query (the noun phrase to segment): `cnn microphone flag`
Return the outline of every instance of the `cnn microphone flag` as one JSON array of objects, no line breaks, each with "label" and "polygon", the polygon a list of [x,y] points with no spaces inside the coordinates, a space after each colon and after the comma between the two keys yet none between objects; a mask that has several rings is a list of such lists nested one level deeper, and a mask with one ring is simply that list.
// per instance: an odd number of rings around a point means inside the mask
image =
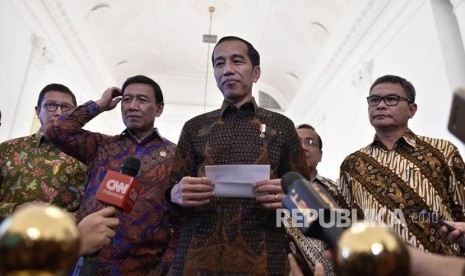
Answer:
[{"label": "cnn microphone flag", "polygon": [[108,170],[104,178],[96,195],[96,199],[114,206],[121,208],[125,212],[130,213],[142,189],[137,183],[134,177],[116,172],[117,171]]}]

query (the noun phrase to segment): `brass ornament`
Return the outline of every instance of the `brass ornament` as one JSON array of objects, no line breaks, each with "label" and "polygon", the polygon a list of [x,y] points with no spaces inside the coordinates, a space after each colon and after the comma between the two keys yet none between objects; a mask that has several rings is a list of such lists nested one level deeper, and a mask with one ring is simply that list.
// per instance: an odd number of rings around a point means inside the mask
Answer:
[{"label": "brass ornament", "polygon": [[20,210],[4,220],[0,226],[0,275],[66,275],[74,266],[77,260],[79,252],[79,232],[75,223],[65,211],[53,206],[36,206]]},{"label": "brass ornament", "polygon": [[409,275],[409,255],[405,244],[388,228],[376,225],[365,223],[355,223],[350,228],[343,232],[338,242],[337,250],[335,258],[336,269],[337,275],[373,275],[382,276],[393,275],[397,276],[404,275]]}]

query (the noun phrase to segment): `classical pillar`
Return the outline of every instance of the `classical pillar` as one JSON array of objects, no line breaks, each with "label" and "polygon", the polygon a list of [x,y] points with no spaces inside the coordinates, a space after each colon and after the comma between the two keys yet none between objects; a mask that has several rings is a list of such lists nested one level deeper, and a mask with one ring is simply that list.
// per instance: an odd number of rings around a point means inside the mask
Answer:
[{"label": "classical pillar", "polygon": [[453,6],[453,11],[457,19],[461,35],[461,37],[463,45],[465,45],[465,0],[450,0],[450,1]]},{"label": "classical pillar", "polygon": [[[465,0],[456,1],[430,0],[431,7],[441,48],[448,79],[450,88],[453,90],[459,87],[465,86],[465,58],[464,37],[461,33],[459,27],[459,20],[465,23],[464,19],[459,19],[462,17],[457,13],[460,9],[465,18]],[[457,6],[453,6],[452,2],[456,2]],[[465,27],[461,30],[465,32]]]}]

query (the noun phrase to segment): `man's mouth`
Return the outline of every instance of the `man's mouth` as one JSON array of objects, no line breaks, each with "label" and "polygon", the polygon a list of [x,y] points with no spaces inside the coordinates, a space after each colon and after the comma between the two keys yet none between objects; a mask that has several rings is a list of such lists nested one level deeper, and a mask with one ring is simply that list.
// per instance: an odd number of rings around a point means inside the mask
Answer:
[{"label": "man's mouth", "polygon": [[233,79],[228,79],[224,81],[223,80],[223,85],[226,86],[231,86],[235,84],[236,82],[237,84],[237,81]]}]

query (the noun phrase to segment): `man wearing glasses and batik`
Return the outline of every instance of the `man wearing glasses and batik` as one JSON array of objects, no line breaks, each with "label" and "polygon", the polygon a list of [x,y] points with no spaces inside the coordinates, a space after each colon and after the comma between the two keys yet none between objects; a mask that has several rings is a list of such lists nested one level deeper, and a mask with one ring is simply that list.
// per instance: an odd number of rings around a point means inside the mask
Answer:
[{"label": "man wearing glasses and batik", "polygon": [[49,123],[57,119],[61,114],[69,111],[76,106],[76,98],[69,88],[60,84],[49,84],[43,88],[39,95],[35,110],[41,125],[40,129],[34,134],[27,136],[9,140],[0,144],[0,220],[25,207],[40,204],[52,204],[71,212],[76,211],[80,205],[85,182],[85,166],[80,162],[62,152],[44,137],[44,131]]},{"label": "man wearing glasses and batik", "polygon": [[[317,166],[321,162],[323,153],[323,143],[321,137],[311,125],[307,124],[302,124],[297,127],[297,132],[302,146],[304,150],[307,165],[308,173],[310,177],[309,185],[313,185],[313,188],[319,192],[321,196],[331,207],[333,203],[338,207],[334,208],[347,208],[344,197],[339,193],[337,184],[332,180],[322,176],[318,173]],[[289,243],[299,244],[299,241],[305,245],[295,249],[296,252],[292,252],[302,266],[308,266],[313,271],[316,264],[320,263],[327,276],[335,275],[333,263],[325,258],[323,253],[328,247],[323,241],[305,236],[299,231],[295,231],[286,227],[287,239]]]},{"label": "man wearing glasses and batik", "polygon": [[459,255],[463,254],[458,246],[450,243],[439,235],[438,229],[427,223],[420,213],[424,209],[436,212],[444,221],[465,221],[464,203],[465,193],[465,164],[456,146],[446,140],[417,135],[408,127],[408,123],[414,116],[417,110],[415,87],[408,81],[398,76],[387,75],[379,78],[371,85],[367,99],[369,120],[376,132],[372,143],[346,157],[341,166],[339,184],[339,188],[351,208],[356,209],[358,220],[367,219],[388,226],[404,240],[420,250],[447,255]]}]

